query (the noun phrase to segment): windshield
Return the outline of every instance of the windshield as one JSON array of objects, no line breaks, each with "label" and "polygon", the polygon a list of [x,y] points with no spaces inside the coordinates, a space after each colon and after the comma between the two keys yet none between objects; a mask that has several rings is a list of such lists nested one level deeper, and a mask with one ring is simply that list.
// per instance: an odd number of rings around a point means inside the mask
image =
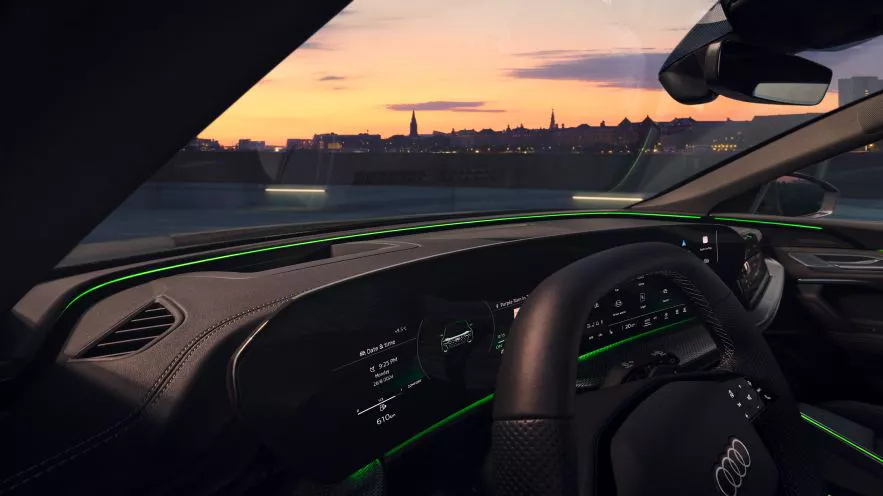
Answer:
[{"label": "windshield", "polygon": [[713,3],[709,0],[652,1],[646,0],[561,0],[539,4],[528,0],[459,0],[438,3],[397,0],[357,0],[275,68],[163,167],[83,241],[64,264],[161,250],[209,239],[192,234],[219,231],[229,238],[249,238],[261,226],[295,226],[304,231],[312,225],[466,212],[619,209],[648,197],[766,139],[846,103],[883,89],[880,41],[873,41],[844,50],[807,55],[835,70],[835,83],[825,99],[815,108],[759,105],[720,98],[702,106],[682,106],[667,96],[657,81],[658,68],[684,35]]}]

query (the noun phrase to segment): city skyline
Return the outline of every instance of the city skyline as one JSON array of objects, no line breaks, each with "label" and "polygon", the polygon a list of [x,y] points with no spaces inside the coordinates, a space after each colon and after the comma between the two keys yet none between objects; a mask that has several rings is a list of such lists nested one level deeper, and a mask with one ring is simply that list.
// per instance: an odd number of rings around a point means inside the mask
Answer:
[{"label": "city skyline", "polygon": [[332,132],[316,134],[311,138],[288,138],[284,144],[242,138],[234,145],[223,146],[216,140],[199,138],[192,141],[185,147],[186,151],[217,151],[278,152],[311,150],[321,152],[356,153],[565,153],[611,154],[635,153],[641,150],[651,153],[707,153],[736,152],[817,117],[820,113],[787,114],[756,116],[749,120],[700,121],[690,118],[676,118],[669,121],[655,121],[650,116],[634,121],[627,118],[594,126],[585,123],[569,127],[557,122],[555,111],[551,110],[547,126],[541,127],[508,126],[504,129],[452,129],[448,132],[435,130],[430,133],[420,133],[416,112],[411,113],[408,132],[385,136],[367,133],[349,134]]},{"label": "city skyline", "polygon": [[328,137],[348,138],[362,136],[388,140],[397,138],[424,139],[436,136],[472,134],[477,134],[488,131],[499,134],[513,132],[517,133],[521,130],[529,132],[555,132],[588,127],[596,129],[603,128],[612,129],[625,125],[633,126],[650,121],[655,125],[670,125],[680,122],[691,122],[697,125],[749,124],[754,119],[759,118],[763,119],[779,116],[790,116],[807,119],[820,113],[809,112],[782,114],[758,114],[749,119],[739,120],[727,118],[711,121],[694,119],[690,116],[678,117],[667,120],[660,120],[648,115],[641,119],[632,119],[625,117],[608,121],[604,120],[596,124],[582,122],[572,125],[557,121],[555,109],[550,109],[550,114],[546,117],[547,124],[540,126],[526,126],[522,123],[515,125],[508,124],[503,128],[476,128],[475,126],[455,127],[447,131],[435,129],[426,131],[419,122],[416,111],[412,111],[407,124],[402,126],[409,129],[387,135],[365,131],[350,133],[333,131],[318,133],[314,133],[310,136],[288,137],[277,143],[248,137],[237,137],[229,144],[210,136],[199,136],[193,141],[216,142],[228,149],[234,149],[237,145],[250,147],[256,145],[262,148],[291,148],[292,142],[311,142]]},{"label": "city skyline", "polygon": [[[819,106],[810,107],[764,106],[724,99],[700,106],[683,106],[672,100],[659,86],[655,75],[663,59],[711,5],[713,0],[685,0],[673,3],[632,0],[564,0],[540,6],[526,0],[453,0],[442,5],[400,0],[357,0],[269,73],[198,136],[213,138],[228,146],[243,137],[281,144],[288,138],[331,132],[354,134],[368,132],[386,136],[409,133],[402,125],[415,109],[426,132],[466,127],[504,129],[506,125],[536,127],[548,121],[549,108],[555,108],[557,121],[569,126],[584,123],[593,125],[619,118],[664,120],[689,116],[698,120],[747,120],[756,115],[829,111],[837,107],[838,95],[834,87]],[[847,57],[856,67],[833,64],[836,77],[853,75],[881,53],[858,45]]]}]

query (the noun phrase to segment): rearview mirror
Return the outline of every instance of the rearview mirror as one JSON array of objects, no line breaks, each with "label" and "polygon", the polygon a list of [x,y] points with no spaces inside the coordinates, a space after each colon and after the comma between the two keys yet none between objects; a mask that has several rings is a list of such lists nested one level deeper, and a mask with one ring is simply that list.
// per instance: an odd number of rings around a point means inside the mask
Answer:
[{"label": "rearview mirror", "polygon": [[792,217],[822,217],[832,214],[839,196],[839,190],[828,182],[800,172],[796,172],[789,175],[783,176],[764,186],[758,194],[754,205],[751,210],[752,213]]},{"label": "rearview mirror", "polygon": [[709,44],[706,50],[704,61],[704,78],[708,88],[717,94],[736,100],[758,103],[796,105],[815,105],[821,102],[827,91],[832,78],[832,72],[829,68],[798,56],[773,52],[733,40],[725,40]]}]

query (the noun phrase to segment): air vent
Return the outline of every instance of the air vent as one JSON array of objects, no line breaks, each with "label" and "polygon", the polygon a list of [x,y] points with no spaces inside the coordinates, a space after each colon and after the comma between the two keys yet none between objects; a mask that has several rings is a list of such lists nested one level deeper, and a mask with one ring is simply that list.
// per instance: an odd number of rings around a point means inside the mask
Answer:
[{"label": "air vent", "polygon": [[112,332],[106,335],[80,354],[80,358],[96,358],[117,357],[130,354],[145,348],[160,336],[169,330],[175,325],[177,320],[174,314],[165,306],[158,302],[154,302],[140,311],[124,322]]}]

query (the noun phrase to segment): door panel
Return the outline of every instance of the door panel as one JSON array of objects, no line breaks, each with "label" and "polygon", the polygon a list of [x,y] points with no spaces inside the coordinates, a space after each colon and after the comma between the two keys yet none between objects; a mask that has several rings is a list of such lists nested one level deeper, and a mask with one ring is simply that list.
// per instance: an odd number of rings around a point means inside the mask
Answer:
[{"label": "door panel", "polygon": [[[820,401],[832,399],[849,399],[881,404],[883,396],[883,257],[879,251],[827,246],[809,246],[805,243],[794,243],[799,246],[770,246],[774,256],[783,266],[787,275],[786,299],[791,301],[790,307],[783,305],[776,322],[768,332],[768,338],[779,356],[793,375],[800,374],[813,379],[788,378],[800,383],[801,392]],[[768,238],[773,242],[788,239],[774,236]],[[795,348],[801,350],[799,359],[793,356]]]}]

